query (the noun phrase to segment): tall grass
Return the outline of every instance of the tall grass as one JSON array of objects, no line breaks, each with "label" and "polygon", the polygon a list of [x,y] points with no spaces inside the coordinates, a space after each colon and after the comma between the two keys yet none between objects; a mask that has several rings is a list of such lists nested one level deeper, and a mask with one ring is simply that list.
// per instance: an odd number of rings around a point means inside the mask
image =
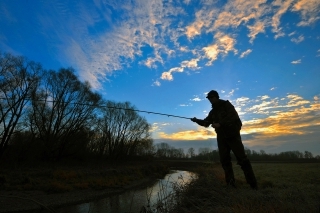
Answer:
[{"label": "tall grass", "polygon": [[181,196],[184,194],[187,189],[189,184],[194,181],[196,180],[197,176],[196,174],[192,174],[188,180],[184,180],[184,178],[181,174],[177,179],[173,178],[171,180],[171,176],[166,180],[160,181],[158,182],[159,186],[159,192],[158,190],[156,201],[152,200],[151,196],[153,192],[152,191],[152,187],[150,191],[146,190],[147,196],[147,205],[142,207],[140,213],[166,213],[172,211],[175,206],[179,205],[180,199],[181,201]]},{"label": "tall grass", "polygon": [[175,212],[179,213],[183,212],[188,213],[228,212],[240,213],[255,212],[259,213],[276,212],[319,212],[320,204],[320,163],[305,163],[301,164],[297,163],[254,163],[253,166],[258,182],[259,190],[252,190],[246,182],[242,171],[238,166],[234,166],[236,179],[237,189],[227,187],[224,182],[224,173],[219,164],[216,164],[198,168],[197,171],[199,178],[191,184],[180,199],[179,204],[174,207],[170,212]]},{"label": "tall grass", "polygon": [[106,166],[100,167],[71,167],[41,168],[27,168],[17,171],[8,169],[4,170],[0,169],[0,190],[10,191],[15,190],[19,191],[36,190],[44,191],[48,193],[60,193],[77,190],[86,189],[93,189],[120,188],[131,184],[132,182],[141,180],[143,178],[150,178],[164,175],[169,172],[169,168],[161,164],[144,164],[132,166],[129,165],[120,167],[110,168]]}]

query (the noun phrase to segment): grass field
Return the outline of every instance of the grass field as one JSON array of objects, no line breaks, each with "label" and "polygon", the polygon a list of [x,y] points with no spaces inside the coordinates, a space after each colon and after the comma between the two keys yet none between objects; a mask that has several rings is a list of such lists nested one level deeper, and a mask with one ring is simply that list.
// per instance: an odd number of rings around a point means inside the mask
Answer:
[{"label": "grass field", "polygon": [[256,212],[262,213],[271,212],[320,212],[320,163],[252,163],[258,181],[259,189],[256,191],[251,189],[245,181],[244,176],[240,167],[234,164],[234,168],[237,188],[231,188],[226,186],[224,180],[224,174],[220,164],[216,163],[212,165],[199,167],[196,172],[199,174],[199,178],[192,183],[185,191],[184,195],[179,198],[180,200],[179,205],[171,212],[188,212],[192,213],[225,212],[239,213]]},{"label": "grass field", "polygon": [[156,177],[162,177],[169,172],[169,168],[161,164],[145,162],[131,162],[133,163],[119,164],[120,165],[107,163],[81,165],[76,164],[70,165],[57,164],[51,165],[44,165],[32,167],[14,168],[0,168],[0,190],[7,191],[25,191],[38,190],[50,193],[60,193],[85,189],[103,189],[116,187],[120,187],[128,185],[132,182],[143,178]]}]

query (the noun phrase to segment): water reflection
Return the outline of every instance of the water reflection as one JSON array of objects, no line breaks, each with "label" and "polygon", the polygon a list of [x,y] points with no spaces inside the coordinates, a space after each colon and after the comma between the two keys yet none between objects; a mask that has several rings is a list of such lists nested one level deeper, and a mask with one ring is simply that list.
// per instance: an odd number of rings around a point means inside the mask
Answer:
[{"label": "water reflection", "polygon": [[164,179],[160,179],[154,184],[144,189],[134,190],[125,192],[121,194],[112,196],[97,200],[87,203],[80,204],[62,208],[57,211],[59,213],[124,213],[129,213],[130,212],[135,213],[140,211],[143,206],[147,208],[148,204],[153,207],[155,206],[158,200],[163,198],[170,197],[169,195],[173,193],[173,187],[179,185],[177,186],[182,186],[188,184],[192,179],[196,177],[195,174],[187,171],[172,171],[172,173],[166,175]]}]

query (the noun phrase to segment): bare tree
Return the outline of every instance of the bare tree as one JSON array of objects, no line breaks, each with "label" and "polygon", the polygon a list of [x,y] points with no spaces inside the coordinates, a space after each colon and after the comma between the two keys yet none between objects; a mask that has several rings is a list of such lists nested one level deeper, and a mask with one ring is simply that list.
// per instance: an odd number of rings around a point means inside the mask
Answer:
[{"label": "bare tree", "polygon": [[204,148],[199,148],[198,150],[198,154],[201,155],[205,155],[209,154],[212,150],[210,148],[206,147]]},{"label": "bare tree", "polygon": [[44,145],[47,158],[61,158],[70,153],[66,152],[73,146],[77,146],[75,139],[81,133],[90,129],[93,120],[96,114],[94,112],[98,107],[99,102],[102,98],[96,93],[92,92],[89,84],[80,82],[71,67],[67,69],[60,69],[58,72],[52,71],[47,72],[43,80],[41,89],[33,96],[32,104],[32,108],[29,114],[30,129],[36,138],[40,139]]},{"label": "bare tree", "polygon": [[190,158],[193,158],[195,155],[195,149],[191,147],[190,147],[187,152],[189,154]]},{"label": "bare tree", "polygon": [[9,54],[2,55],[1,53],[0,58],[0,126],[0,157],[7,147],[11,137],[13,133],[18,131],[18,127],[27,105],[30,100],[31,95],[36,89],[38,85],[39,79],[39,74],[42,69],[40,65],[34,62],[28,60],[22,57],[16,57]]},{"label": "bare tree", "polygon": [[170,151],[171,147],[166,143],[158,143],[160,144],[156,144],[156,156],[160,158],[163,158],[170,157]]},{"label": "bare tree", "polygon": [[123,158],[129,156],[136,155],[142,151],[141,149],[145,149],[152,148],[152,140],[149,133],[150,126],[147,122],[146,119],[138,115],[136,111],[132,111],[135,109],[129,102],[122,103],[118,103],[110,101],[107,101],[102,109],[102,117],[100,118],[95,130],[96,134],[95,147],[97,152],[102,156],[107,156],[114,159]]}]

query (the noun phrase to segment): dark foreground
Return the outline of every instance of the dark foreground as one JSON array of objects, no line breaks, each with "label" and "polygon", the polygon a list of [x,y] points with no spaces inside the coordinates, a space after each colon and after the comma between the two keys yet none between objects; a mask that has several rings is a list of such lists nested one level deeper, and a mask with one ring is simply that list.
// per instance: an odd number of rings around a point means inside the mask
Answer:
[{"label": "dark foreground", "polygon": [[142,187],[158,178],[162,177],[169,172],[169,167],[162,163],[155,162],[135,161],[134,162],[116,163],[86,163],[82,164],[72,163],[46,164],[36,165],[38,166],[9,167],[1,168],[0,173],[0,212],[9,212],[28,211],[32,212],[43,209],[50,210],[57,207],[85,202],[120,193],[138,187]]},{"label": "dark foreground", "polygon": [[11,212],[25,210],[47,209],[47,213],[53,208],[66,205],[85,202],[139,187],[145,186],[157,178],[163,177],[171,168],[196,172],[199,176],[187,187],[177,188],[176,203],[170,206],[163,205],[157,212],[193,213],[222,212],[244,213],[251,212],[263,213],[272,212],[320,212],[320,163],[252,163],[258,181],[259,189],[254,191],[246,184],[244,176],[240,168],[234,164],[237,188],[225,187],[223,172],[219,163],[205,163],[186,161],[164,161],[148,162],[144,161],[120,164],[107,164],[57,165],[7,169],[0,169],[0,212]]},{"label": "dark foreground", "polygon": [[197,171],[199,178],[190,185],[184,192],[183,196],[180,197],[180,203],[170,212],[200,213],[215,212],[230,213],[240,213],[255,212],[259,213],[276,212],[320,212],[320,163],[253,163],[253,168],[256,174],[259,186],[259,190],[253,190],[245,183],[245,179],[240,168],[235,165],[236,184],[238,188],[228,187],[225,186],[223,172],[219,164],[199,167]]}]

